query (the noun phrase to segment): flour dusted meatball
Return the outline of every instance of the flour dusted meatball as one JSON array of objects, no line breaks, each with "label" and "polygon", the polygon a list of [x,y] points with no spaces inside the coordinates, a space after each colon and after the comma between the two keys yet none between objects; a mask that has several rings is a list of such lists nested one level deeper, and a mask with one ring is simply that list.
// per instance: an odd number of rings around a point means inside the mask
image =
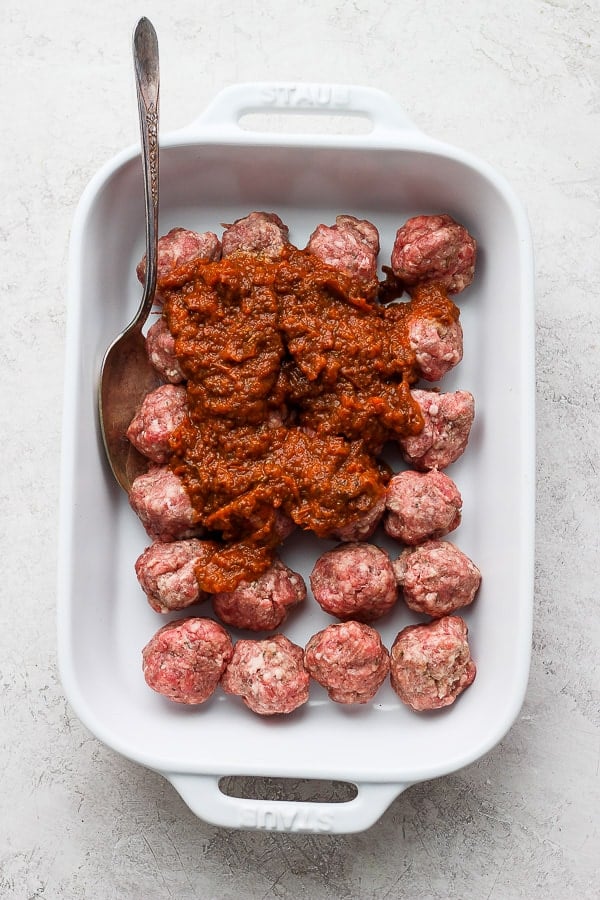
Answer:
[{"label": "flour dusted meatball", "polygon": [[473,600],[481,582],[481,574],[477,566],[457,547],[448,541],[430,540],[416,547],[405,549],[392,565],[406,605],[411,609],[437,618],[451,613],[462,607],[469,605]]},{"label": "flour dusted meatball", "polygon": [[288,239],[289,229],[276,213],[258,212],[253,212],[227,226],[222,236],[222,249],[223,257],[228,257],[235,253],[240,252],[259,254],[268,258],[277,258],[285,246],[289,243]]},{"label": "flour dusted meatball", "polygon": [[326,688],[331,700],[344,704],[368,702],[373,698],[390,671],[389,654],[376,630],[365,624],[353,621],[331,625],[311,637],[305,649],[304,664],[312,678]]},{"label": "flour dusted meatball", "polygon": [[324,611],[342,620],[354,619],[358,621],[369,622],[381,617],[393,607],[397,599],[397,584],[390,559],[384,551],[372,544],[354,542],[340,545],[322,554],[316,562],[310,577],[310,583],[315,599]]},{"label": "flour dusted meatball", "polygon": [[449,294],[456,294],[468,286],[472,281],[475,267],[477,246],[474,239],[463,226],[458,223],[449,215],[420,215],[410,219],[397,231],[391,257],[392,269],[397,278],[409,287],[423,282],[436,282],[444,286]]},{"label": "flour dusted meatball", "polygon": [[135,562],[135,571],[140,585],[146,596],[151,607],[157,612],[162,613],[185,608],[205,600],[208,595],[200,589],[195,572],[196,565],[203,552],[206,542],[195,539],[188,539],[169,542],[157,541],[145,549]]},{"label": "flour dusted meatball", "polygon": [[159,630],[144,647],[142,652],[143,674],[149,687],[176,702],[190,705],[203,703],[212,696],[232,656],[233,648],[230,637],[222,626],[208,618],[191,617],[168,623]]},{"label": "flour dusted meatball", "polygon": [[358,519],[338,529],[332,533],[331,537],[344,542],[356,542],[368,540],[374,533],[382,517],[385,507],[385,495],[378,500],[369,511]]},{"label": "flour dusted meatball", "polygon": [[467,445],[474,416],[474,397],[469,391],[440,392],[415,389],[410,392],[419,405],[424,419],[424,427],[418,434],[399,439],[399,444],[404,460],[418,470],[444,469],[461,456]]},{"label": "flour dusted meatball", "polygon": [[378,231],[374,225],[366,220],[360,220],[350,215],[341,215],[336,217],[336,225],[328,226],[319,224],[310,236],[306,250],[327,264],[365,282],[375,281],[377,277],[377,258],[380,247]]},{"label": "flour dusted meatball", "polygon": [[235,645],[232,659],[222,679],[222,687],[225,692],[241,696],[245,704],[254,712],[260,715],[288,714],[308,701],[309,693],[309,676],[303,664],[303,649],[281,634],[263,640],[240,640]]},{"label": "flour dusted meatball", "polygon": [[198,535],[201,530],[198,524],[198,517],[192,506],[190,499],[181,480],[166,466],[155,466],[146,473],[137,477],[132,484],[129,496],[130,504],[142,523],[151,539],[165,542]]},{"label": "flour dusted meatball", "polygon": [[164,384],[147,394],[126,433],[128,439],[143,455],[157,463],[167,462],[170,450],[170,438],[177,428],[187,418],[187,406],[186,391],[183,386]]},{"label": "flour dusted meatball", "polygon": [[467,639],[468,629],[461,617],[447,616],[427,624],[407,626],[398,634],[391,648],[391,685],[402,701],[416,711],[433,710],[450,705],[475,679],[476,667],[471,657]]},{"label": "flour dusted meatball", "polygon": [[185,379],[175,352],[175,340],[168,327],[162,315],[149,329],[146,336],[146,351],[151,364],[166,381],[173,384],[180,384]]},{"label": "flour dusted meatball", "polygon": [[[408,335],[411,348],[414,352],[419,376],[423,379],[430,382],[438,381],[463,359],[463,332],[459,319],[448,316],[442,319],[421,314],[410,320],[408,324]],[[427,283],[415,287],[412,293],[413,300],[425,303],[447,301],[446,291],[438,284]]]},{"label": "flour dusted meatball", "polygon": [[434,469],[427,472],[408,470],[394,475],[389,482],[385,499],[384,529],[389,536],[409,545],[415,545],[429,539],[439,539],[457,528],[461,521],[462,497],[455,483],[444,473]]},{"label": "flour dusted meatball", "polygon": [[276,559],[266,572],[253,582],[242,581],[233,591],[214,594],[212,598],[214,611],[224,623],[234,627],[256,631],[267,631],[276,629],[284,622],[292,608],[303,602],[306,597],[306,586],[301,576],[285,566],[281,560]]},{"label": "flour dusted meatball", "polygon": [[[221,244],[216,234],[211,232],[199,233],[181,227],[177,227],[170,230],[167,234],[160,237],[158,241],[157,272],[157,282],[168,275],[178,266],[196,259],[205,258],[209,260],[218,260],[221,256]],[[146,257],[144,256],[137,265],[136,272],[138,279],[144,284],[146,269]],[[164,298],[161,292],[160,284],[157,285],[155,297],[156,302],[162,302]]]}]

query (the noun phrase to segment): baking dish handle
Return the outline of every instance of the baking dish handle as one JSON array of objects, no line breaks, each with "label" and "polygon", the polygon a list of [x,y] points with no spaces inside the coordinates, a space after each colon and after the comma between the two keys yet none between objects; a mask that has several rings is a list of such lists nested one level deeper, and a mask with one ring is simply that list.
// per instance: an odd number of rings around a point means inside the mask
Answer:
[{"label": "baking dish handle", "polygon": [[219,786],[220,776],[178,773],[164,774],[194,814],[213,825],[239,829],[301,833],[351,833],[365,830],[375,823],[398,795],[410,785],[395,783],[356,783],[357,795],[347,802],[304,802],[237,798],[223,793]]},{"label": "baking dish handle", "polygon": [[249,82],[228,86],[219,92],[201,115],[181,131],[193,134],[215,132],[221,136],[248,135],[248,129],[241,126],[240,121],[243,116],[254,113],[294,115],[359,116],[367,118],[371,124],[370,135],[388,135],[392,133],[411,131],[421,133],[396,102],[393,97],[382,90],[366,86],[329,83],[263,82]]}]

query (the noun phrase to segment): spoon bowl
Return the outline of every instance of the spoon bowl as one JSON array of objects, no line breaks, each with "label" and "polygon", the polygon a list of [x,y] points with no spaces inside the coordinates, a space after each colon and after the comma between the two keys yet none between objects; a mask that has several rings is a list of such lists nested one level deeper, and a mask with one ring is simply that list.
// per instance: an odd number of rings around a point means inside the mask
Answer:
[{"label": "spoon bowl", "polygon": [[158,240],[158,167],[159,65],[157,36],[153,26],[144,16],[137,24],[133,38],[133,53],[140,128],[144,182],[146,222],[146,267],[144,287],[141,302],[136,315],[124,331],[119,334],[106,351],[101,368],[98,395],[100,424],[106,455],[113,473],[120,486],[128,493],[134,479],[147,468],[147,460],[131,445],[126,435],[127,429],[144,397],[162,382],[160,377],[149,361],[143,329],[153,305],[156,287]]}]

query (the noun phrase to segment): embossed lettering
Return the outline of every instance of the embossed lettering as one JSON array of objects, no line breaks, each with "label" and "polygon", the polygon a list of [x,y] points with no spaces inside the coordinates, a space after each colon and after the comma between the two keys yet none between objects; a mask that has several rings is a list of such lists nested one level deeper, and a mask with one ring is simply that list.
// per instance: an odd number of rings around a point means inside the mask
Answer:
[{"label": "embossed lettering", "polygon": [[275,86],[270,87],[265,87],[262,91],[261,96],[261,100],[263,104],[268,105],[274,105],[277,101],[277,96]]},{"label": "embossed lettering", "polygon": [[303,832],[327,832],[332,830],[333,824],[332,816],[325,814],[318,814],[312,810],[303,810],[289,811],[273,808],[256,810],[249,807],[242,809],[240,819],[240,827],[268,831]]},{"label": "embossed lettering", "polygon": [[347,107],[350,103],[350,92],[348,88],[339,85],[335,86],[301,84],[293,85],[275,85],[263,88],[261,98],[263,104],[267,106],[276,106],[284,108],[324,108],[329,107],[335,109]]},{"label": "embossed lettering", "polygon": [[273,810],[265,810],[262,817],[262,822],[260,827],[267,830],[273,830],[278,828],[279,824],[279,817],[277,813]]},{"label": "embossed lettering", "polygon": [[333,826],[333,821],[331,816],[327,815],[320,815],[317,820],[317,826],[315,830],[324,832],[331,831]]},{"label": "embossed lettering", "polygon": [[286,816],[285,812],[281,812],[281,820],[283,827],[284,831],[293,831],[297,816],[297,812],[292,812]]}]

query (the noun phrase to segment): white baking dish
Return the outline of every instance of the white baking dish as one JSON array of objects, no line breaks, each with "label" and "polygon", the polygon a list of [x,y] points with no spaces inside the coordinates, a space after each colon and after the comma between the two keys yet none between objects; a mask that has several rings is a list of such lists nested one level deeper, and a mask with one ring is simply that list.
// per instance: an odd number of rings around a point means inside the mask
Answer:
[{"label": "white baking dish", "polygon": [[[479,676],[453,707],[434,714],[412,714],[385,685],[371,705],[352,709],[329,702],[319,685],[312,688],[310,704],[288,717],[263,720],[220,691],[204,706],[191,709],[173,704],[148,689],[142,676],[140,649],[165,620],[150,609],[136,581],[132,564],[149,541],[105,464],[96,415],[98,369],[107,344],[132,316],[141,294],[133,269],[143,250],[143,205],[140,160],[136,146],[124,151],[97,172],[82,196],[72,229],[62,467],[58,608],[59,658],[65,693],[80,719],[99,739],[127,757],[166,775],[198,817],[225,826],[302,831],[350,832],[369,827],[406,786],[457,770],[486,753],[503,737],[518,714],[527,684],[531,634],[534,502],[534,379],[532,250],[526,216],[508,184],[487,165],[460,150],[428,138],[409,122],[390,97],[375,90],[353,86],[270,84],[237,85],[222,92],[199,119],[186,129],[161,137],[161,234],[176,225],[211,231],[254,209],[274,210],[290,225],[291,239],[301,247],[317,222],[331,223],[341,211],[370,219],[381,229],[381,263],[388,261],[395,231],[411,214],[448,211],[477,237],[480,251],[475,283],[458,297],[465,336],[465,360],[444,380],[443,389],[470,389],[476,397],[476,420],[467,452],[449,471],[464,495],[463,523],[451,538],[483,569],[483,583],[478,599],[465,613]],[[358,795],[346,804],[239,799],[223,794],[218,779],[231,775],[343,780],[357,785]],[[239,122],[245,112],[364,114],[372,126],[367,134],[293,134],[247,131]],[[313,602],[284,629],[299,644],[331,621]],[[283,558],[307,577],[319,547],[315,540],[293,539]],[[388,647],[401,627],[418,619],[400,606],[378,624]],[[188,611],[211,616],[210,603]]]}]

